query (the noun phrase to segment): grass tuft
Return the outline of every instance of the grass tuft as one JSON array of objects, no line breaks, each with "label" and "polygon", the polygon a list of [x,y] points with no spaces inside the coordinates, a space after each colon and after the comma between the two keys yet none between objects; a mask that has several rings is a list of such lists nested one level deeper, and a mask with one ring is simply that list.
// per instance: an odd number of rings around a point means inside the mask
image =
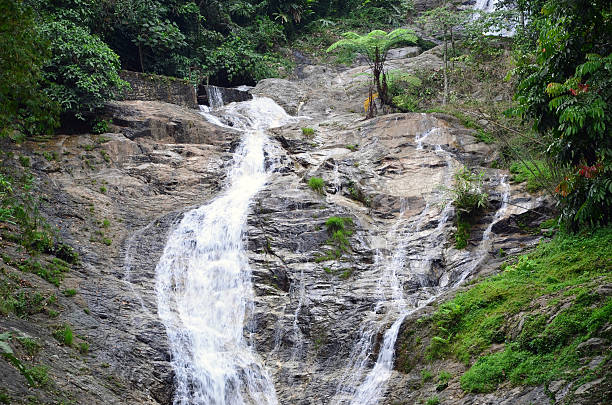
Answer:
[{"label": "grass tuft", "polygon": [[311,177],[308,182],[308,186],[314,191],[320,194],[324,194],[325,183],[323,179],[318,177]]}]

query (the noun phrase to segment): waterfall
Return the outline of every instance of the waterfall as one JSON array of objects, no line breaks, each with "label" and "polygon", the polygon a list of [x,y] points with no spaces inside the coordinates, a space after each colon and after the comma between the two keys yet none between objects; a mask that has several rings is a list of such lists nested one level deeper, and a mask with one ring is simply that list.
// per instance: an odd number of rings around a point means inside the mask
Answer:
[{"label": "waterfall", "polygon": [[476,10],[481,10],[487,12],[491,12],[496,10],[496,5],[498,1],[496,0],[477,0],[475,5],[474,8]]},{"label": "waterfall", "polygon": [[221,108],[224,104],[223,97],[220,88],[213,86],[209,85],[205,87],[205,89],[207,94],[209,106],[212,108]]},{"label": "waterfall", "polygon": [[[408,262],[411,272],[424,271],[431,267],[432,260],[441,254],[441,238],[445,238],[442,231],[452,212],[452,207],[448,202],[439,214],[438,224],[435,229],[424,242],[423,254],[413,254],[409,256],[407,252],[407,236],[414,232],[418,232],[429,214],[430,204],[426,205],[423,211],[406,227],[403,233],[398,231],[402,222],[403,210],[400,214],[399,219],[390,232],[394,236],[396,247],[390,260],[384,267],[380,282],[390,288],[392,297],[380,297],[390,303],[392,307],[378,324],[370,322],[365,323],[361,330],[361,337],[355,346],[348,364],[353,375],[346,376],[336,391],[332,404],[369,405],[376,405],[384,393],[393,369],[396,343],[402,323],[410,315],[438,298],[448,288],[437,288],[424,299],[414,298],[413,302],[408,302],[404,296],[399,274]],[[453,287],[460,285],[485,259],[490,246],[490,236],[493,224],[501,218],[506,210],[510,195],[510,189],[504,175],[499,179],[502,190],[502,204],[484,234],[481,242],[474,252],[466,254],[468,259],[457,280],[453,283]],[[379,332],[383,324],[388,323],[390,318],[396,316],[395,320],[384,334],[377,359],[374,365],[363,379],[374,342],[374,338]],[[452,160],[450,154],[439,145],[435,145],[434,153],[445,158],[446,164],[446,172],[444,178],[444,184],[449,187],[452,177]],[[416,139],[419,145],[431,132],[424,134],[417,134]],[[356,390],[353,386],[361,380]],[[383,306],[383,300],[377,306]]]},{"label": "waterfall", "polygon": [[[245,251],[243,239],[248,211],[253,198],[264,185],[271,168],[266,169],[264,151],[267,141],[265,129],[281,125],[291,120],[282,108],[268,98],[259,98],[242,103],[233,103],[221,109],[212,111],[216,118],[213,122],[242,131],[242,141],[234,156],[229,172],[227,189],[213,201],[187,212],[169,236],[156,270],[156,287],[159,316],[165,325],[171,350],[176,386],[174,405],[209,405],[278,404],[273,383],[262,362],[245,336],[244,327],[254,310],[251,272]],[[212,112],[201,111],[206,116]]]},{"label": "waterfall", "polygon": [[[506,37],[513,37],[516,32],[516,22],[505,21],[507,22],[506,27],[500,27],[489,32],[483,33],[486,35],[492,35]],[[498,0],[477,0],[473,8],[476,12],[491,13],[497,11],[497,6]],[[479,18],[477,13],[473,18]],[[505,7],[504,10],[508,10]]]}]

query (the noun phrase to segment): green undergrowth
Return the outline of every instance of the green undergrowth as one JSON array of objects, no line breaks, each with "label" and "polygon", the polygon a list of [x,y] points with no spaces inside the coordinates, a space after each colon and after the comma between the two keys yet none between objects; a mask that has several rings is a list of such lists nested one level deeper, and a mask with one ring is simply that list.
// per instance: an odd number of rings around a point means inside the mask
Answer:
[{"label": "green undergrowth", "polygon": [[[337,260],[341,258],[343,254],[351,251],[350,242],[348,238],[353,234],[353,229],[354,224],[352,219],[348,217],[343,217],[331,216],[325,223],[326,230],[329,235],[329,239],[325,243],[326,247],[320,253],[316,255],[315,260],[318,263],[333,260]],[[350,272],[346,277],[347,278],[350,276]]]},{"label": "green undergrowth", "polygon": [[[592,337],[602,337],[601,332],[612,320],[612,298],[598,295],[597,286],[612,282],[612,228],[606,228],[587,235],[558,234],[551,242],[543,243],[532,253],[519,257],[514,264],[506,265],[500,274],[480,281],[451,300],[441,305],[431,318],[435,334],[426,350],[426,357],[430,359],[453,357],[472,367],[461,377],[461,387],[467,392],[489,392],[495,390],[498,384],[509,381],[513,384],[539,385],[561,378],[580,378],[586,372],[578,370],[582,364],[577,349],[578,345]],[[494,344],[502,344],[493,354],[481,355]],[[609,340],[612,336],[602,336]]]},{"label": "green undergrowth", "polygon": [[0,235],[2,239],[2,252],[0,256],[0,315],[13,314],[22,318],[46,311],[51,316],[57,316],[57,312],[54,308],[57,298],[55,294],[49,292],[47,288],[43,289],[24,273],[35,274],[53,286],[59,287],[65,275],[73,264],[78,263],[78,254],[69,246],[64,243],[57,229],[49,224],[39,210],[41,199],[36,189],[35,178],[30,168],[23,166],[11,151],[0,154],[0,169]]},{"label": "green undergrowth", "polygon": [[544,189],[545,187],[544,181],[550,181],[553,177],[549,167],[545,162],[541,160],[529,161],[524,162],[516,161],[510,165],[509,169],[512,174],[511,181],[518,183],[526,182],[526,189],[530,192],[535,192]]}]

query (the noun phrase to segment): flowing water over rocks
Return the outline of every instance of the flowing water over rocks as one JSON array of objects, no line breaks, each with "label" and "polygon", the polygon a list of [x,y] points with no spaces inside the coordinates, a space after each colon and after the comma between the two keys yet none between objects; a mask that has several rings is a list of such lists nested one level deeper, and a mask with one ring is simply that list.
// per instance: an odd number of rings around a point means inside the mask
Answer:
[{"label": "flowing water over rocks", "polygon": [[229,177],[229,188],[213,202],[186,213],[179,225],[171,233],[157,268],[157,283],[158,313],[165,325],[170,342],[176,379],[175,404],[276,404],[277,400],[272,381],[243,333],[243,328],[253,305],[251,273],[242,240],[247,213],[253,196],[262,188],[268,175],[264,163],[265,129],[269,126],[282,124],[291,120],[271,99],[259,98],[225,113],[232,121],[234,127],[244,132],[243,139],[235,154]]},{"label": "flowing water over rocks", "polygon": [[[530,209],[544,211],[546,202],[508,184],[505,172],[488,168],[486,186],[492,206],[475,227],[467,250],[456,250],[452,241],[454,212],[442,187],[452,184],[452,174],[464,164],[485,168],[497,152],[478,140],[453,117],[439,114],[391,114],[364,121],[359,112],[368,93],[359,67],[342,73],[323,66],[306,66],[300,81],[264,80],[252,90],[255,100],[195,111],[163,103],[127,101],[110,104],[107,113],[113,120],[113,130],[99,143],[94,136],[59,136],[51,145],[64,160],[61,164],[32,156],[34,170],[49,184],[50,216],[61,219],[65,240],[81,247],[82,271],[66,276],[66,288],[78,288],[81,305],[89,309],[86,316],[77,308],[60,319],[73,325],[76,334],[90,338],[93,360],[82,367],[90,371],[73,376],[78,403],[199,404],[391,404],[412,390],[407,375],[394,367],[399,335],[428,304],[451,293],[462,282],[493,271],[499,262],[496,252],[517,253],[538,239],[521,231],[518,221],[539,220]],[[325,256],[333,246],[324,223],[332,216],[352,218],[353,225],[347,249],[337,257]],[[398,67],[415,68],[420,64],[440,65],[440,59],[432,52],[392,62]],[[92,231],[104,217],[112,220],[106,235],[114,241],[109,247],[96,240]],[[325,194],[309,189],[307,182],[313,176],[325,180]],[[99,382],[90,375],[109,375],[129,390]],[[297,118],[289,118],[271,101],[260,97],[269,97]],[[304,135],[303,127],[314,128],[314,135]],[[92,153],[84,146],[98,144]],[[109,192],[99,192],[102,183]]]}]

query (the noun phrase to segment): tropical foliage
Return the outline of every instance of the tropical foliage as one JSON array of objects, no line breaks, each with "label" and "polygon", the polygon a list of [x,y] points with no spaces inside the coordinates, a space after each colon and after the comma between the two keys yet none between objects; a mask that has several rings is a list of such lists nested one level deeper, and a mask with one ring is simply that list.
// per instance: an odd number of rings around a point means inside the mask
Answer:
[{"label": "tropical foliage", "polygon": [[[366,56],[372,70],[373,80],[373,85],[377,92],[377,96],[383,104],[392,105],[392,97],[388,90],[388,83],[384,65],[390,50],[401,45],[412,44],[417,44],[418,38],[413,31],[404,28],[400,28],[387,32],[380,30],[374,30],[367,34],[363,35],[353,32],[347,32],[343,35],[344,39],[337,41],[328,48],[326,52],[332,52],[339,49],[343,49]],[[369,98],[370,111],[372,107],[372,92]]]},{"label": "tropical foliage", "polygon": [[556,188],[564,220],[572,228],[609,223],[612,217],[612,178],[611,174],[612,142],[610,131],[612,124],[612,44],[610,40],[612,32],[612,4],[602,1],[584,1],[548,0],[542,10],[542,15],[537,22],[538,39],[535,54],[520,54],[517,72],[521,79],[517,92],[518,112],[534,122],[534,127],[539,133],[552,135],[548,148],[548,156],[569,173]]}]

